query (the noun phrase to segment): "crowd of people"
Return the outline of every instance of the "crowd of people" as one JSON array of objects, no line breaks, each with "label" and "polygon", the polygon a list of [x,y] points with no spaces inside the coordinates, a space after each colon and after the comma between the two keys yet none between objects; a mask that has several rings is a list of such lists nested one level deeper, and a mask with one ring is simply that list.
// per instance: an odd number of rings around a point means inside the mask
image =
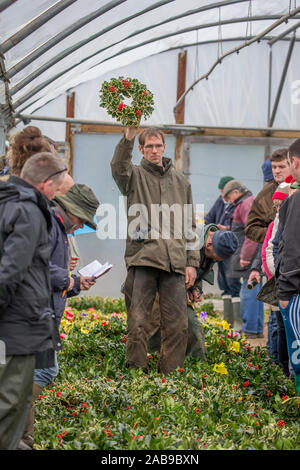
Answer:
[{"label": "crowd of people", "polygon": [[[111,164],[112,175],[121,193],[127,197],[128,232],[125,255],[127,277],[123,287],[127,312],[127,337],[125,359],[125,367],[148,369],[148,351],[160,351],[159,372],[165,375],[182,366],[187,355],[204,358],[206,351],[203,331],[195,313],[195,305],[202,297],[202,282],[214,283],[214,265],[218,262],[218,282],[224,298],[224,316],[234,329],[249,338],[258,338],[264,335],[264,302],[272,305],[268,328],[268,349],[275,363],[292,379],[300,393],[300,249],[297,240],[299,219],[297,215],[300,183],[300,138],[288,149],[277,149],[263,165],[265,185],[256,198],[243,183],[231,176],[221,177],[219,184],[220,196],[205,217],[205,225],[196,227],[191,187],[188,181],[164,155],[166,147],[164,135],[159,129],[149,128],[142,131],[135,127],[128,127],[115,149]],[[58,155],[53,141],[34,126],[28,126],[16,135],[0,165],[0,341],[5,350],[5,360],[0,360],[0,449],[32,449],[34,444],[34,413],[35,401],[45,387],[54,381],[59,372],[57,352],[61,349],[59,329],[67,298],[88,290],[95,284],[95,279],[72,274],[79,259],[70,253],[69,235],[86,224],[96,231],[95,216],[99,203],[91,188],[83,184],[74,182],[62,157]],[[139,165],[132,165],[132,151],[137,133],[142,160]],[[165,207],[180,210],[169,220],[167,237],[163,236]],[[137,204],[144,215],[137,225],[135,210]],[[162,209],[155,217],[148,217],[155,207]],[[261,277],[265,274],[269,280],[263,284]]]},{"label": "crowd of people", "polygon": [[[237,331],[243,332],[246,338],[264,338],[264,302],[270,306],[267,334],[267,348],[275,363],[284,371],[285,375],[292,378],[295,382],[297,392],[300,393],[300,316],[298,307],[300,280],[296,221],[297,217],[296,206],[300,194],[296,194],[300,186],[300,140],[296,140],[289,148],[275,150],[270,157],[266,159],[262,166],[265,185],[255,198],[243,183],[230,176],[221,178],[219,185],[221,195],[205,217],[205,223],[215,222],[221,230],[230,228],[237,236],[239,241],[237,251],[225,262],[219,262],[218,283],[223,295],[224,305],[224,315]],[[262,286],[262,276],[266,276],[267,282]],[[223,225],[226,219],[226,227]]]},{"label": "crowd of people", "polygon": [[95,283],[94,279],[70,274],[77,264],[78,258],[70,255],[68,235],[87,224],[95,230],[94,217],[99,203],[92,190],[84,184],[74,183],[63,160],[56,151],[54,142],[33,126],[29,126],[16,135],[3,161],[2,175],[0,183],[0,275],[0,341],[4,347],[5,357],[0,366],[0,449],[22,449],[27,450],[33,448],[34,416],[34,402],[43,389],[53,381],[58,373],[57,351],[61,349],[59,326],[64,310],[67,298],[79,294],[81,290],[88,290]]}]

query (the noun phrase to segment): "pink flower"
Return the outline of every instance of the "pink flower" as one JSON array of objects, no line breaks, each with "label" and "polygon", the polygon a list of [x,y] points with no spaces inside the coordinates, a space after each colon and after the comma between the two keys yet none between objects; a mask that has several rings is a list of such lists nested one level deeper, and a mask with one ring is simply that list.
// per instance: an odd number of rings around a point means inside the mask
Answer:
[{"label": "pink flower", "polygon": [[64,333],[61,333],[60,336],[61,339],[64,339],[68,336]]}]

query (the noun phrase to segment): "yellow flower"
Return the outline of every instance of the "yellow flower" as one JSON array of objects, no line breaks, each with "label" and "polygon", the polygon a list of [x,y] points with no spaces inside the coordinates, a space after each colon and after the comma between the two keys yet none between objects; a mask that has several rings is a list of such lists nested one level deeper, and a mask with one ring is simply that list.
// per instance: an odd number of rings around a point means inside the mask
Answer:
[{"label": "yellow flower", "polygon": [[298,406],[300,403],[300,397],[290,397],[292,398],[288,398],[282,401],[282,404],[284,404],[290,401],[294,400],[298,400]]},{"label": "yellow flower", "polygon": [[215,364],[213,370],[213,371],[218,373],[221,374],[225,375],[229,373],[228,372],[226,368],[224,363],[223,362],[219,364]]},{"label": "yellow flower", "polygon": [[81,333],[86,334],[90,333],[89,332],[89,330],[88,330],[84,327],[81,328]]},{"label": "yellow flower", "polygon": [[240,343],[236,341],[231,341],[229,344],[228,350],[231,351],[238,353],[239,353],[240,349]]},{"label": "yellow flower", "polygon": [[219,326],[222,326],[224,330],[229,330],[230,328],[230,326],[227,321],[224,320],[220,322],[215,323]]},{"label": "yellow flower", "polygon": [[242,401],[243,399],[243,397],[241,395],[239,398],[239,401]]}]

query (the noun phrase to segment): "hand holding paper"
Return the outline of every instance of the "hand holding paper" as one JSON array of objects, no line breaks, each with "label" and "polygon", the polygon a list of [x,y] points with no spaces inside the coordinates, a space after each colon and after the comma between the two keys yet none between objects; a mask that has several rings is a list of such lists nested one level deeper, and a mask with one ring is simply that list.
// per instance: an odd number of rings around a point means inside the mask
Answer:
[{"label": "hand holding paper", "polygon": [[103,275],[111,269],[113,265],[112,265],[107,262],[106,263],[102,265],[98,260],[94,260],[94,261],[90,263],[84,267],[79,270],[78,271],[79,275],[84,277],[97,279]]}]

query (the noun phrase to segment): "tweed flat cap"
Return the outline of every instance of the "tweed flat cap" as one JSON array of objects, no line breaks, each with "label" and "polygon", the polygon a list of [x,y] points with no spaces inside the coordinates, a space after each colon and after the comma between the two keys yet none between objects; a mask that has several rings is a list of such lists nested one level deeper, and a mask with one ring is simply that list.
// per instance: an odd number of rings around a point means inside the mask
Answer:
[{"label": "tweed flat cap", "polygon": [[243,184],[238,180],[235,179],[230,181],[224,186],[223,193],[223,197],[226,197],[230,192],[234,190],[238,190],[242,192],[243,193],[247,191],[247,189],[244,184]]}]

